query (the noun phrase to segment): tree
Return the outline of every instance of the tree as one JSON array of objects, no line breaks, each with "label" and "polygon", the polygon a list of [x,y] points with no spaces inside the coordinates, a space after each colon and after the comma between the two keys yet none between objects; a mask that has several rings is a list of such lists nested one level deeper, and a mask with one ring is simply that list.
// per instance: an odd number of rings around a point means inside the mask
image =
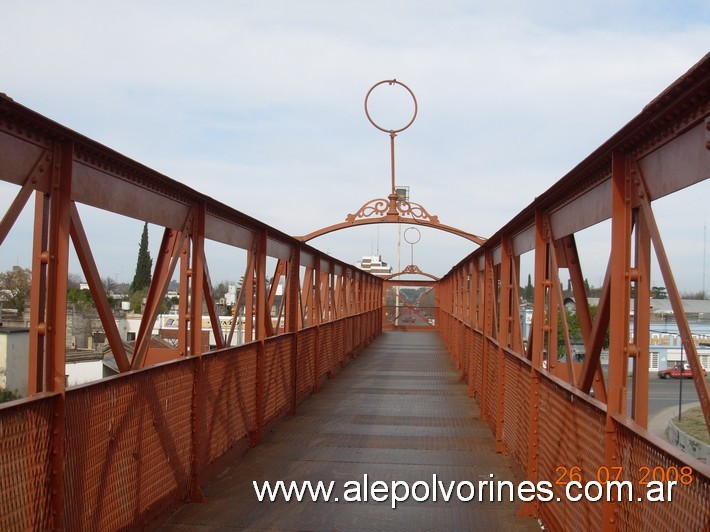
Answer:
[{"label": "tree", "polygon": [[651,289],[651,297],[655,299],[666,299],[668,298],[666,290],[666,288],[662,286],[653,286]]},{"label": "tree", "polygon": [[147,222],[146,222],[143,229],[138,254],[135,274],[129,290],[131,294],[136,292],[145,290],[149,287],[151,282],[152,260],[148,248],[148,233]]},{"label": "tree", "polygon": [[0,388],[0,403],[7,402],[21,398],[21,396],[15,392],[8,390]]},{"label": "tree", "polygon": [[30,298],[31,278],[31,270],[17,266],[6,272],[0,273],[0,299],[9,302],[12,308],[16,308],[20,316],[24,313],[25,305],[25,301]]},{"label": "tree", "polygon": [[523,296],[526,301],[532,303],[534,299],[534,290],[531,279],[531,274],[528,274],[527,284],[524,290],[524,294]]}]

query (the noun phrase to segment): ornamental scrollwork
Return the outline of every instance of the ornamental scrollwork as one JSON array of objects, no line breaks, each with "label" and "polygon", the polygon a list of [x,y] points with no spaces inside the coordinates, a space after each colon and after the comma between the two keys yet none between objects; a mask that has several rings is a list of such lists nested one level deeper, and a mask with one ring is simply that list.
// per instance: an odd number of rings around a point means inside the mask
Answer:
[{"label": "ornamental scrollwork", "polygon": [[439,222],[438,216],[430,215],[422,205],[412,202],[402,200],[397,202],[397,210],[402,217],[410,217],[416,220],[430,221],[432,223],[438,224]]},{"label": "ornamental scrollwork", "polygon": [[366,203],[354,214],[347,214],[345,221],[351,223],[361,219],[380,217],[384,217],[390,215],[396,215],[403,218],[408,218],[419,221],[429,222],[435,224],[439,224],[438,216],[430,215],[422,205],[410,201],[394,199],[396,197],[391,195],[389,199],[382,198],[378,198],[371,200]]},{"label": "ornamental scrollwork", "polygon": [[402,274],[423,274],[423,273],[420,268],[416,265],[411,264],[413,265],[410,265],[406,266],[402,272]]},{"label": "ornamental scrollwork", "polygon": [[353,222],[358,219],[382,216],[386,215],[388,211],[389,201],[383,198],[377,198],[367,202],[354,214],[348,214],[346,217],[346,222]]}]

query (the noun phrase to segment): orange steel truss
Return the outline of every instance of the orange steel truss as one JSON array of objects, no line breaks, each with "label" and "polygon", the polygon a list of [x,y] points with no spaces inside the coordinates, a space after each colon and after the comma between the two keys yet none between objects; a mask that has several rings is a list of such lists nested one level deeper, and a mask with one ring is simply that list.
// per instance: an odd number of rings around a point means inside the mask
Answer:
[{"label": "orange steel truss", "polygon": [[[566,501],[560,484],[552,486],[559,503],[528,503],[522,514],[538,516],[549,530],[709,529],[710,523],[710,469],[647,432],[650,265],[652,251],[660,266],[705,418],[710,426],[709,388],[699,372],[700,365],[654,215],[652,201],[710,178],[710,54],[644,109],[637,117],[487,240],[472,235],[481,246],[437,281],[381,280],[143,166],[0,95],[0,178],[19,188],[0,224],[0,246],[34,194],[29,377],[29,397],[0,405],[0,529],[125,529],[153,527],[185,500],[202,500],[200,486],[226,463],[259,442],[268,426],[288,414],[386,326],[385,290],[393,286],[422,286],[435,291],[434,321],[496,441],[496,447],[515,462],[529,481],[558,479],[560,467],[579,468],[581,481],[595,480],[599,471],[621,468],[624,478],[638,485],[643,469],[692,467],[692,483],[676,493],[672,504]],[[82,204],[163,227],[163,235],[135,345],[127,349],[117,328],[80,213]],[[68,263],[72,245],[79,259],[120,375],[65,390]],[[236,318],[225,331],[218,318],[205,247],[211,241],[244,251],[247,259],[236,308],[244,308],[244,344],[233,346]],[[591,316],[575,234],[605,219],[611,221],[611,242],[606,275],[597,313]],[[559,271],[569,271],[586,352],[585,362],[558,361],[558,326],[570,353],[569,327],[565,320]],[[176,348],[159,350],[149,343],[153,324],[173,276],[181,280]],[[520,256],[529,252],[534,256],[534,311],[530,337],[523,338],[519,305]],[[409,208],[392,195],[375,207],[380,222],[407,221],[399,208]],[[217,348],[205,345],[201,326],[203,308],[207,308]],[[608,379],[601,370],[600,356],[606,331],[610,337]]]},{"label": "orange steel truss", "polygon": [[[18,185],[20,189],[0,223],[0,245],[5,240],[31,196],[35,195],[30,328],[29,397],[0,406],[0,529],[113,529],[151,526],[186,500],[201,500],[200,484],[225,460],[258,443],[266,427],[290,412],[381,330],[382,280],[348,265],[73,132],[2,96],[0,100],[0,179]],[[130,352],[119,333],[77,205],[82,204],[162,226],[164,230],[135,344]],[[72,243],[86,279],[120,375],[66,390],[65,383],[68,262]],[[244,307],[245,344],[232,346],[236,318],[225,331],[218,318],[205,249],[208,240],[247,251],[247,265],[238,302]],[[173,275],[180,277],[177,346],[173,349],[150,347],[151,331]],[[217,348],[202,344],[202,309],[207,308]],[[268,258],[276,260],[273,272],[267,272]],[[277,303],[278,286],[284,289]]]},{"label": "orange steel truss", "polygon": [[[622,479],[638,485],[643,471],[676,471],[685,466],[692,468],[692,483],[667,505],[616,500],[595,503],[566,501],[560,485],[554,484],[556,503],[528,503],[522,513],[539,517],[551,530],[626,530],[671,529],[707,530],[710,526],[710,468],[647,431],[651,252],[655,252],[676,320],[706,423],[710,428],[710,400],[697,353],[652,208],[652,201],[710,178],[710,54],[651,103],[638,116],[443,277],[438,287],[440,331],[458,367],[463,371],[470,390],[496,438],[497,447],[516,462],[530,481],[559,479],[561,469],[579,471],[582,482],[595,480],[598,471],[623,471]],[[611,220],[611,243],[607,270],[596,316],[592,318],[585,288],[575,234],[604,220]],[[558,362],[558,328],[562,329],[567,354],[571,352],[559,274],[561,269],[568,269],[586,352],[583,364],[571,358]],[[531,251],[534,256],[534,306],[529,338],[523,339],[519,306],[520,256]],[[599,360],[605,332],[609,332],[608,381],[604,379]]]}]

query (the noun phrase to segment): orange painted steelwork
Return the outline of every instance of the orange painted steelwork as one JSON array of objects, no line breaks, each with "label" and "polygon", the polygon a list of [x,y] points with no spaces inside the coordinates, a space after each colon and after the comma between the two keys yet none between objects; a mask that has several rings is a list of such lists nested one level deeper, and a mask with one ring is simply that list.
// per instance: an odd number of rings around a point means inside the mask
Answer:
[{"label": "orange painted steelwork", "polygon": [[[200,500],[200,485],[226,461],[258,442],[268,426],[289,413],[362,346],[382,332],[384,285],[409,282],[377,279],[75,133],[0,96],[0,178],[20,188],[0,226],[2,244],[31,195],[35,194],[30,333],[30,397],[0,406],[0,529],[123,529],[152,527],[184,500]],[[710,469],[646,431],[649,271],[651,245],[657,256],[706,420],[710,426],[708,387],[698,371],[700,365],[654,216],[652,201],[710,177],[710,56],[706,57],[603,145],[469,255],[439,281],[416,281],[418,287],[430,282],[436,289],[436,325],[495,439],[497,449],[508,454],[531,481],[559,478],[559,467],[578,467],[583,481],[592,480],[602,468],[623,467],[624,478],[638,484],[642,469],[692,467],[692,483],[668,505],[615,500],[597,503],[566,501],[561,485],[553,485],[557,503],[530,503],[522,513],[538,516],[549,530],[641,530],[662,528],[707,530],[710,522]],[[82,204],[163,226],[164,234],[135,348],[130,354],[121,345],[77,207]],[[121,373],[95,383],[64,390],[67,261],[73,242]],[[238,304],[245,307],[246,344],[230,347],[232,333],[212,323],[219,349],[205,349],[199,324],[202,306],[215,307],[204,246],[207,239],[246,251],[247,264]],[[591,318],[574,234],[603,220],[611,220],[612,232],[608,269],[597,314]],[[587,355],[583,364],[557,362],[557,317],[562,311],[559,269],[569,269]],[[181,276],[178,345],[166,363],[149,345],[150,329],[174,272]],[[518,307],[519,257],[529,251],[535,255],[535,306],[530,338],[523,339]],[[284,297],[277,309],[275,293],[267,290],[267,257],[276,260],[273,278],[285,280]],[[599,369],[602,338],[610,329],[610,362],[608,383]],[[413,208],[391,198],[384,203],[385,221],[403,221],[398,207]],[[634,361],[631,391],[626,378],[629,358]],[[561,319],[566,346],[570,331]],[[632,396],[632,411],[626,412],[627,394]]]},{"label": "orange painted steelwork", "polygon": [[[284,415],[295,412],[296,403],[311,394],[351,356],[381,331],[382,280],[348,265],[73,132],[2,96],[0,100],[0,178],[21,187],[0,224],[0,243],[5,240],[32,193],[36,194],[31,292],[29,398],[0,406],[0,529],[112,529],[150,526],[185,500],[201,501],[200,486],[221,459],[258,442],[265,428]],[[78,209],[80,203],[165,227],[133,352],[128,352],[118,331]],[[73,243],[121,376],[65,391],[67,279],[70,247]],[[235,319],[229,332],[221,330],[204,247],[207,239],[247,251],[247,266],[239,302],[245,309],[246,345],[231,348]],[[176,349],[158,350],[150,347],[151,331],[173,275],[180,273],[180,300]],[[202,344],[202,306],[207,306],[217,350]],[[267,293],[267,258],[277,259],[271,289]],[[282,284],[285,296],[276,306],[276,286]]]},{"label": "orange painted steelwork", "polygon": [[[710,178],[710,54],[643,110],[637,117],[443,277],[438,286],[440,330],[457,366],[470,368],[466,375],[471,394],[477,398],[501,451],[506,450],[532,481],[560,479],[560,468],[578,468],[582,481],[595,480],[600,469],[623,471],[623,479],[637,484],[644,469],[670,471],[685,467],[692,468],[692,482],[668,505],[622,500],[595,503],[566,501],[559,485],[553,486],[560,503],[530,503],[521,513],[538,516],[549,530],[616,530],[679,529],[706,530],[710,527],[710,467],[688,456],[647,431],[650,274],[651,246],[655,252],[673,309],[706,423],[710,427],[708,389],[652,209],[652,201]],[[603,220],[611,220],[611,242],[608,268],[596,316],[592,320],[574,234]],[[567,353],[571,352],[558,271],[563,268],[569,271],[586,352],[584,363],[557,361],[559,322]],[[530,251],[534,254],[534,311],[527,345],[523,346],[518,308],[519,256]],[[607,329],[610,336],[608,382],[604,382],[600,361],[602,342]],[[633,360],[631,382],[628,378],[629,360]],[[629,394],[632,411],[626,411]]]},{"label": "orange painted steelwork", "polygon": [[[409,128],[416,118],[418,110],[418,103],[412,90],[407,85],[395,79],[378,82],[369,89],[365,97],[364,108],[367,119],[377,129],[388,134],[390,138],[390,163],[391,173],[390,191],[387,198],[377,198],[369,200],[364,204],[353,214],[348,214],[344,222],[324,227],[298,238],[305,242],[326,234],[351,227],[380,223],[407,223],[430,227],[460,236],[480,245],[485,242],[484,238],[455,227],[449,226],[441,223],[437,215],[431,215],[422,205],[401,197],[396,193],[395,150],[395,139],[399,133]],[[374,89],[385,84],[392,86],[399,86],[405,89],[413,100],[414,110],[412,117],[404,126],[396,129],[387,129],[376,123],[371,116],[368,107],[368,100]]]}]

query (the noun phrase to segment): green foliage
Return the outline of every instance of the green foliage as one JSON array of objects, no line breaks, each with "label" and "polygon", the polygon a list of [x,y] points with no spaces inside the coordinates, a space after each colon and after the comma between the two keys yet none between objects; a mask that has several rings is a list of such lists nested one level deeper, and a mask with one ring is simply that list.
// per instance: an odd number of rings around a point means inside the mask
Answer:
[{"label": "green foliage", "polygon": [[0,273],[0,298],[9,303],[11,308],[16,308],[20,317],[23,313],[25,308],[25,301],[30,298],[31,284],[31,271],[26,268],[16,267],[6,272]]},{"label": "green foliage", "polygon": [[85,289],[81,290],[77,288],[70,288],[67,292],[67,302],[75,305],[77,310],[84,311],[88,310],[92,308],[94,304],[93,299],[89,290]]},{"label": "green foliage", "polygon": [[142,303],[143,299],[147,297],[147,289],[143,289],[141,290],[135,291],[130,294],[129,299],[131,310],[136,313],[140,314],[141,312]]},{"label": "green foliage", "polygon": [[655,299],[667,299],[668,297],[666,290],[666,288],[662,286],[653,286],[655,287],[651,287],[651,297]]},{"label": "green foliage", "polygon": [[[142,307],[143,299],[147,298],[148,290],[146,289],[132,293],[129,298],[131,309],[134,313],[140,314],[142,311]],[[166,296],[161,304],[159,309],[159,313],[167,313],[173,305],[176,305],[180,302],[178,297],[167,298]]]},{"label": "green foliage", "polygon": [[19,399],[22,397],[21,396],[10,390],[2,389],[0,389],[0,403],[8,402],[14,400]]},{"label": "green foliage", "polygon": [[136,292],[145,290],[149,287],[151,282],[152,260],[148,248],[148,233],[147,222],[146,222],[143,229],[138,254],[135,274],[129,290],[131,294]]},{"label": "green foliage", "polygon": [[532,303],[534,302],[534,290],[531,278],[531,274],[528,274],[527,284],[523,290],[523,297],[527,302]]},{"label": "green foliage", "polygon": [[[571,342],[577,342],[582,340],[581,328],[577,312],[565,311]],[[561,315],[558,314],[558,327],[557,331],[558,352],[560,356],[564,355],[566,351]],[[609,346],[609,329],[607,328],[602,346],[606,350]],[[590,306],[590,313],[592,318],[592,322],[594,321],[598,308],[597,306]]]}]

